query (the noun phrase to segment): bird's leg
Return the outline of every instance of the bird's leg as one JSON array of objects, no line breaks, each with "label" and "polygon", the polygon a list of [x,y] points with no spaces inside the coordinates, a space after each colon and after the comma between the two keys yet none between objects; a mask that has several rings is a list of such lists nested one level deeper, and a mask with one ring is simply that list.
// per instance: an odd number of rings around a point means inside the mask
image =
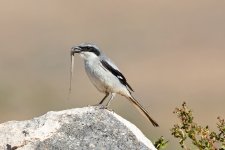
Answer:
[{"label": "bird's leg", "polygon": [[98,104],[92,106],[100,106],[100,108],[105,109],[106,107],[102,104],[109,95],[109,93],[106,93],[106,94],[103,98]]},{"label": "bird's leg", "polygon": [[111,97],[109,101],[107,102],[106,107],[106,109],[109,105],[112,99],[115,97],[116,93],[111,93]]},{"label": "bird's leg", "polygon": [[109,95],[109,93],[106,93],[106,94],[103,98],[99,103],[100,106]]}]

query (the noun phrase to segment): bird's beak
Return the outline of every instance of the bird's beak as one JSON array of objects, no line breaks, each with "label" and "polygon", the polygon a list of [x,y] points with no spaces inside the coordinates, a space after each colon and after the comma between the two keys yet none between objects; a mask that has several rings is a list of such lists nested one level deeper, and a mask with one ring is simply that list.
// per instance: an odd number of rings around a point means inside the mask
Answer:
[{"label": "bird's beak", "polygon": [[74,53],[80,53],[82,49],[81,48],[80,46],[75,46],[71,48],[71,55],[75,56],[74,55]]}]

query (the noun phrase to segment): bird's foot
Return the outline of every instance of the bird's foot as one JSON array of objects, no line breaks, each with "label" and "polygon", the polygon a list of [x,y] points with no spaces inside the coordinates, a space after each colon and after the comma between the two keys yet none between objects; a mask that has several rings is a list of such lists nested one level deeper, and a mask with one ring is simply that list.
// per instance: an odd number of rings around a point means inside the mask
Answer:
[{"label": "bird's foot", "polygon": [[100,104],[98,105],[99,109],[107,109],[107,106]]},{"label": "bird's foot", "polygon": [[107,109],[107,107],[105,105],[101,104],[97,104],[93,105],[89,105],[87,106],[92,106],[97,108],[100,109]]},{"label": "bird's foot", "polygon": [[87,105],[89,106],[93,106],[97,108],[95,109],[107,109],[109,111],[114,113],[114,110],[109,108],[109,107],[102,104],[96,104],[94,105]]},{"label": "bird's foot", "polygon": [[115,111],[107,106],[103,105],[99,107],[101,108],[99,109],[107,109],[109,111],[115,113],[113,112]]},{"label": "bird's foot", "polygon": [[107,110],[108,110],[113,113],[114,113],[114,110],[112,109],[107,108]]},{"label": "bird's foot", "polygon": [[86,105],[89,107],[102,107],[103,104],[95,104],[93,105]]}]

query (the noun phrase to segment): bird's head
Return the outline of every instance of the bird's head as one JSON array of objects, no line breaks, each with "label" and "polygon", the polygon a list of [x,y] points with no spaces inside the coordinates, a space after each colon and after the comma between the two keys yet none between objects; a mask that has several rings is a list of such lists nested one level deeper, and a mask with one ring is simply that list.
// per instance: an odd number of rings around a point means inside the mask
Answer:
[{"label": "bird's head", "polygon": [[81,54],[79,55],[84,59],[88,59],[95,58],[100,56],[101,52],[97,46],[93,44],[87,43],[83,43],[77,46],[72,47],[71,50],[71,54],[73,57],[75,53]]}]

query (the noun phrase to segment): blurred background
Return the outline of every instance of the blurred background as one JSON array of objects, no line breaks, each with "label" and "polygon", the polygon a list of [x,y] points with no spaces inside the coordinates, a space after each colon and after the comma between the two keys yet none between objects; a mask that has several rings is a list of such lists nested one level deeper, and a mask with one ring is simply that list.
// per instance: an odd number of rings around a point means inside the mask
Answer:
[{"label": "blurred background", "polygon": [[71,100],[67,100],[69,86],[70,48],[74,45],[84,42],[91,42],[97,44],[119,67],[135,91],[134,95],[145,107],[159,124],[161,128],[155,128],[123,97],[117,96],[112,103],[111,107],[114,111],[138,126],[148,138],[153,141],[162,135],[170,141],[168,149],[179,149],[177,141],[170,136],[169,129],[178,121],[176,116],[172,113],[175,107],[181,106],[182,102],[186,101],[189,107],[193,110],[196,121],[204,126],[209,125],[212,129],[216,128],[217,115],[224,117],[225,111],[225,1],[221,0],[214,1],[208,0],[197,1],[193,0],[185,1],[176,0],[168,1],[144,0],[138,1],[134,0],[126,1],[117,0],[111,1],[100,0],[96,1],[83,0],[49,1],[41,0],[37,1],[27,0],[13,1],[1,0],[0,13],[0,123],[11,120],[24,120],[39,116],[47,112],[86,106],[98,103],[104,94],[98,92],[88,79],[84,71],[83,62],[77,55],[75,59],[75,68],[72,89]]}]

